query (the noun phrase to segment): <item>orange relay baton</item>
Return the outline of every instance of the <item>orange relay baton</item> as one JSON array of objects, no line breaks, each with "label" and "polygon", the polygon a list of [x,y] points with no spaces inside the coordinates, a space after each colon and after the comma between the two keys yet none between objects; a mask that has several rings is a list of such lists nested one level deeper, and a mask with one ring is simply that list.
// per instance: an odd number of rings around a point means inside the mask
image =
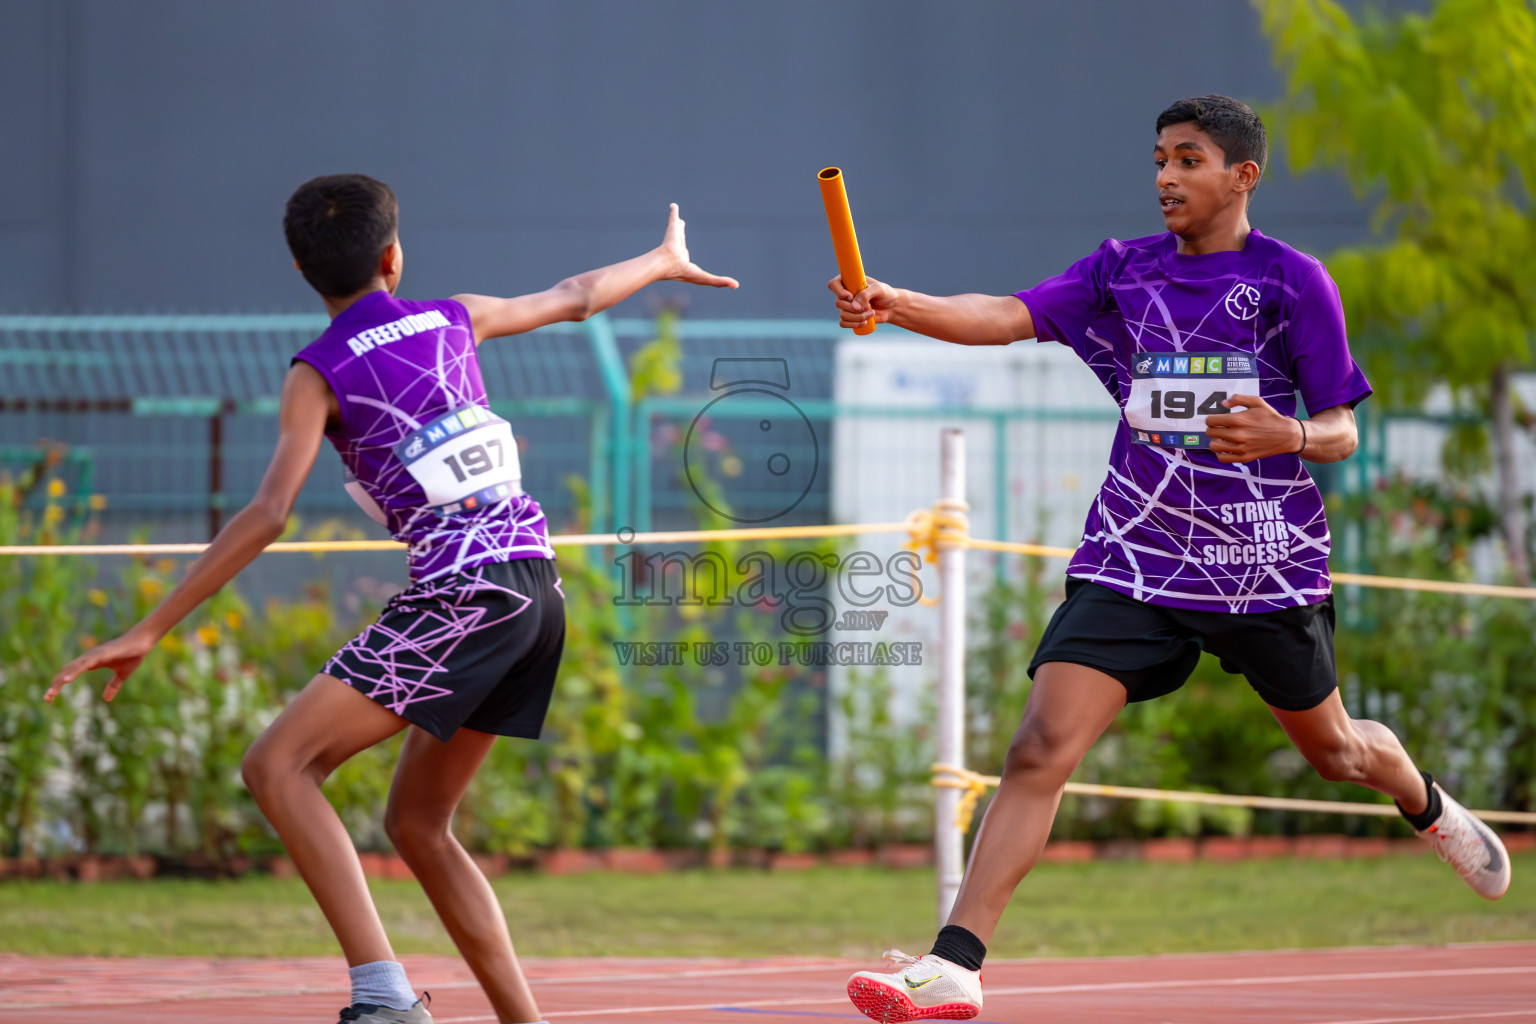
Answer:
[{"label": "orange relay baton", "polygon": [[[839,167],[827,167],[819,173],[818,178],[840,275],[844,285],[850,292],[857,293],[867,286],[859,249],[846,194],[842,173]],[[875,331],[876,323],[871,319],[853,330],[856,335],[866,335]]]}]

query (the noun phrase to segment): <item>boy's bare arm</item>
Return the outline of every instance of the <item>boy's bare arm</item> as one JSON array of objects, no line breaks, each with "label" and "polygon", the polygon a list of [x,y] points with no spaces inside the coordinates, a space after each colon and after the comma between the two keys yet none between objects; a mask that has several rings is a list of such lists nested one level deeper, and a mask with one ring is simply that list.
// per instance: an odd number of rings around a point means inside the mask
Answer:
[{"label": "boy's bare arm", "polygon": [[466,294],[453,297],[465,306],[471,317],[477,343],[487,338],[521,333],[555,322],[580,321],[612,306],[649,285],[664,279],[717,287],[738,288],[736,279],[707,273],[690,260],[685,238],[685,225],[675,203],[670,206],[669,219],[662,245],[638,257],[571,277],[542,292],[510,298]]},{"label": "boy's bare arm", "polygon": [[284,384],[281,402],[279,436],[274,454],[255,498],[223,527],[207,550],[189,568],[186,575],[157,608],[123,634],[92,649],[66,665],[54,679],[43,699],[51,701],[69,683],[81,674],[96,668],[110,668],[115,673],[103,692],[109,702],[157,642],[208,597],[216,593],[283,532],[296,497],[313,467],[328,419],[335,413],[336,401],[323,377],[311,366],[299,362],[290,369]]},{"label": "boy's bare arm", "polygon": [[878,323],[888,323],[947,342],[970,345],[1003,345],[1037,336],[1029,309],[1016,296],[993,296],[976,293],[942,297],[896,288],[869,278],[866,287],[856,295],[848,291],[839,275],[828,282],[828,287],[834,293],[842,327],[856,328],[872,318]]}]

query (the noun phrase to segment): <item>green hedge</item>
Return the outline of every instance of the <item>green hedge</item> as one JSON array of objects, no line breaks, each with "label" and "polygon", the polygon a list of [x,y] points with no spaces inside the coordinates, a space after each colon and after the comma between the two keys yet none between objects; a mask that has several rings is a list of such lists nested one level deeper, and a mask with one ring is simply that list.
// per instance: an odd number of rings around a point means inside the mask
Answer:
[{"label": "green hedge", "polygon": [[[455,826],[472,849],[526,856],[541,848],[631,846],[808,849],[926,839],[931,830],[931,742],[922,708],[896,718],[889,681],[878,672],[858,673],[846,691],[828,696],[822,674],[786,668],[620,668],[611,645],[617,639],[777,639],[776,616],[749,609],[617,608],[610,554],[586,547],[559,556],[568,602],[568,650],[543,741],[497,743],[466,798]],[[111,706],[99,700],[99,682],[79,681],[53,706],[40,701],[52,673],[76,652],[143,614],[171,585],[180,562],[135,560],[113,575],[82,558],[0,558],[0,855],[67,852],[198,854],[214,861],[280,849],[239,779],[238,761],[251,740],[362,620],[338,618],[339,600],[319,588],[299,600],[252,608],[231,589],[219,594],[153,653]],[[1418,757],[1469,803],[1529,810],[1536,802],[1536,615],[1527,603],[1347,588],[1340,592],[1339,656],[1347,705],[1395,727]],[[1127,710],[1090,754],[1078,776],[1087,781],[1327,798],[1360,798],[1354,787],[1323,782],[1297,757],[1254,693],[1207,658],[1179,694]],[[1060,592],[1059,565],[1027,559],[1016,576],[979,596],[969,668],[969,764],[998,771],[1029,690],[1023,669]],[[1404,575],[1464,575],[1466,552],[1481,535],[1477,509],[1462,500],[1397,485],[1333,508],[1334,523],[1361,524],[1374,569]],[[1067,798],[1056,829],[1061,838],[1268,831],[1401,830],[1398,823]],[[70,497],[42,465],[18,480],[0,480],[0,543],[83,542],[93,535],[88,503]],[[326,788],[361,847],[386,846],[379,821],[397,744],[385,744],[340,767]],[[824,736],[829,705],[841,715],[846,756],[829,761]],[[39,514],[25,512],[23,498],[36,491],[47,497]],[[733,563],[744,547],[713,546]],[[807,547],[773,546],[779,559]]]}]

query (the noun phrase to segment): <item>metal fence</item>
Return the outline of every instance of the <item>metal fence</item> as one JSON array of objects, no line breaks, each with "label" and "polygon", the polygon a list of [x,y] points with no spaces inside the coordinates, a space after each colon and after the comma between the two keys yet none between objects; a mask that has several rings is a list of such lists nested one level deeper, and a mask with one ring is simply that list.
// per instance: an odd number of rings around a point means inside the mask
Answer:
[{"label": "metal fence", "polygon": [[[938,427],[965,426],[969,435],[972,516],[976,535],[1067,544],[1074,538],[1097,485],[1117,414],[1107,395],[1070,377],[1071,353],[1056,346],[1013,346],[1025,357],[1009,370],[1033,388],[984,394],[953,384],[972,351],[923,341],[885,325],[871,341],[881,354],[912,345],[909,368],[916,384],[896,400],[839,385],[837,378],[872,374],[862,362],[838,368],[836,352],[851,336],[829,321],[676,321],[683,383],[673,394],[636,396],[629,366],[636,351],[658,333],[657,321],[600,316],[482,345],[480,359],[493,409],[513,422],[520,440],[525,481],[560,529],[576,520],[575,476],[591,495],[586,526],[595,532],[695,526],[709,506],[690,470],[692,458],[723,490],[736,522],[816,523],[846,518],[896,519],[933,494]],[[291,357],[329,323],[319,315],[0,317],[0,471],[51,457],[72,496],[97,495],[106,534],[172,541],[204,538],[254,493],[271,452],[279,387]],[[1324,489],[1359,489],[1393,472],[1435,475],[1449,417],[1375,410],[1368,402],[1360,409],[1362,450],[1342,467],[1313,467]],[[297,504],[302,517],[340,520],[352,529],[377,532],[343,494],[339,460],[325,452]],[[994,371],[972,370],[985,385]],[[1523,448],[1522,467],[1536,462]]]}]

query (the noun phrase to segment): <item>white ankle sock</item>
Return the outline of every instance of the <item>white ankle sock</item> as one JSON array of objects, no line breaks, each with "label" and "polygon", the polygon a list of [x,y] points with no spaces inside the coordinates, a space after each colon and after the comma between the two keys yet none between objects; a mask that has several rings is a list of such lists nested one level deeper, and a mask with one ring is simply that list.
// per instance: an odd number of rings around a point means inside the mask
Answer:
[{"label": "white ankle sock", "polygon": [[418,1000],[409,984],[403,966],[395,960],[369,962],[349,968],[352,1003],[374,1004],[401,1011],[409,1010]]}]

